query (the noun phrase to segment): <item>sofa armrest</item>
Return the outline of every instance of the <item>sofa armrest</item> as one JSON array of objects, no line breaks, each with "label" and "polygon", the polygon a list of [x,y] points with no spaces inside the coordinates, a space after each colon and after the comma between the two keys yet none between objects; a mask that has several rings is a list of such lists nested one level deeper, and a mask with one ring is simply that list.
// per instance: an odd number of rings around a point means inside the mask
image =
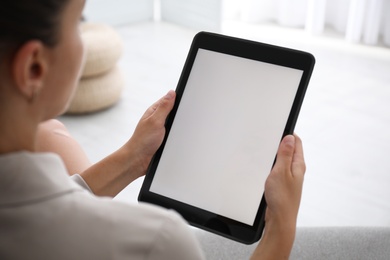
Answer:
[{"label": "sofa armrest", "polygon": [[[292,251],[290,259],[311,259],[321,260],[336,259],[354,259],[390,259],[390,227],[298,227],[296,235],[296,239]],[[257,244],[249,245],[244,245],[201,230],[195,229],[195,233],[198,238],[208,260],[209,259],[249,259]]]}]

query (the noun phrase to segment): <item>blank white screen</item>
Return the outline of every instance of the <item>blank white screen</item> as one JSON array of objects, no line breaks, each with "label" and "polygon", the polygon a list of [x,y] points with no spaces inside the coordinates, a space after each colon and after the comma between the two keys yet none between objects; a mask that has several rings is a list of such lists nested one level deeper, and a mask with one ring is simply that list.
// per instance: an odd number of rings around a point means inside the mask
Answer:
[{"label": "blank white screen", "polygon": [[199,49],[173,124],[150,189],[151,191],[238,221],[252,226],[264,191],[264,183],[271,169],[293,102],[303,71],[299,70],[210,51]]}]

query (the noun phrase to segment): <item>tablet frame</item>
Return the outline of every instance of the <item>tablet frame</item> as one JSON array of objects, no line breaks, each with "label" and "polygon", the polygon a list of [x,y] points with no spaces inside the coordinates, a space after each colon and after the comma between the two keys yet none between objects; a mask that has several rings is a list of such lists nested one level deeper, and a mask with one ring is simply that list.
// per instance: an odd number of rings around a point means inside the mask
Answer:
[{"label": "tablet frame", "polygon": [[189,77],[198,49],[203,49],[263,62],[302,70],[303,74],[284,130],[282,138],[286,135],[293,133],[300,110],[315,63],[315,59],[313,55],[309,53],[277,46],[232,37],[208,32],[200,32],[195,36],[191,46],[181,75],[176,90],[176,98],[174,106],[166,121],[166,133],[162,144],[152,159],[140,191],[138,199],[140,201],[156,204],[165,208],[174,209],[184,217],[191,225],[245,244],[252,244],[260,239],[265,225],[265,218],[266,202],[263,194],[253,226],[248,225],[237,221],[164,196],[150,191],[151,185],[166,142]]}]

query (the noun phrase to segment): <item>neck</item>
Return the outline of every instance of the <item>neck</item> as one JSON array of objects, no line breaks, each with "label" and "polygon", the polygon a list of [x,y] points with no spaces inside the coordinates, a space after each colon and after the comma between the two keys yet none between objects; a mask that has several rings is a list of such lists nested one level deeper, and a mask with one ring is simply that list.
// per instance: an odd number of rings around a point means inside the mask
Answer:
[{"label": "neck", "polygon": [[7,108],[3,107],[0,108],[0,154],[21,151],[23,150],[28,151],[35,151],[35,146],[36,137],[39,121],[32,113],[32,108],[28,109],[28,108],[18,110],[16,105],[12,108],[8,107]]}]

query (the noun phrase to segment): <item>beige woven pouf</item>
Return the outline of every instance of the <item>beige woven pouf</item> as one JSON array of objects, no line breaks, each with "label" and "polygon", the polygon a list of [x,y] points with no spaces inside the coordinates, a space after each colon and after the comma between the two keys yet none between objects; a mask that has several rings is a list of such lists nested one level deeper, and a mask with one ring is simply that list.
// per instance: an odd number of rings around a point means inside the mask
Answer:
[{"label": "beige woven pouf", "polygon": [[66,113],[73,114],[89,113],[101,110],[107,108],[111,106],[117,102],[121,95],[124,84],[123,77],[120,70],[116,67],[108,72],[95,77],[85,78],[80,81],[79,86],[76,92],[72,102]]},{"label": "beige woven pouf", "polygon": [[123,76],[116,64],[122,54],[123,46],[121,39],[114,29],[106,25],[102,24],[85,23],[81,25],[81,35],[85,45],[86,59],[81,78],[78,88],[67,112],[69,114],[78,114],[95,112],[109,107],[115,104],[120,98],[124,85],[124,81]]},{"label": "beige woven pouf", "polygon": [[85,46],[86,58],[85,65],[82,73],[82,77],[86,77],[95,76],[99,74],[103,73],[113,68],[121,56],[123,51],[123,44],[121,39],[115,30],[107,25],[101,24],[87,23],[83,23],[80,28],[83,41]]}]

